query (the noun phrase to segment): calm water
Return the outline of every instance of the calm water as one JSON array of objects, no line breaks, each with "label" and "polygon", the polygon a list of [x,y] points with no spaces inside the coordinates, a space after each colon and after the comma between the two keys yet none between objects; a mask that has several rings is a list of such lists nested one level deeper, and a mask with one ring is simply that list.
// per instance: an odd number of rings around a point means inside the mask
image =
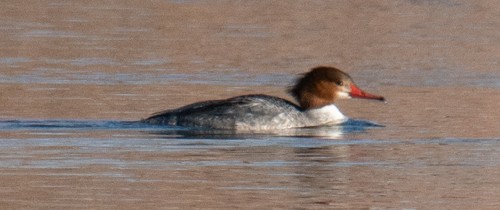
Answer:
[{"label": "calm water", "polygon": [[[500,7],[493,1],[436,0],[432,1],[219,1],[94,1],[76,2],[45,0],[41,1],[2,1],[0,8],[0,202],[1,208],[90,209],[290,208],[305,209],[339,208],[370,209],[497,209],[500,205],[500,96],[500,17]],[[202,100],[217,99],[251,93],[265,93],[290,99],[285,90],[299,74],[317,65],[333,65],[349,72],[362,89],[387,97],[387,104],[361,100],[339,101],[339,109],[354,120],[339,126],[258,133],[247,133],[150,126],[134,122],[154,112]]]}]

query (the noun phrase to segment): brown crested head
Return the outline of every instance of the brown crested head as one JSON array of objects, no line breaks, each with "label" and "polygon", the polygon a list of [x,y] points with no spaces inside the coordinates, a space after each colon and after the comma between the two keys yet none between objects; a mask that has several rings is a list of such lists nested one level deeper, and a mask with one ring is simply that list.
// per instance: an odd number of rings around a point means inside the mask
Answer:
[{"label": "brown crested head", "polygon": [[289,88],[289,93],[298,101],[302,109],[308,109],[317,108],[334,103],[336,99],[341,99],[354,97],[359,98],[382,100],[384,100],[383,97],[370,94],[364,92],[356,86],[349,75],[337,68],[321,66],[312,69],[312,70],[304,74],[290,90]]}]

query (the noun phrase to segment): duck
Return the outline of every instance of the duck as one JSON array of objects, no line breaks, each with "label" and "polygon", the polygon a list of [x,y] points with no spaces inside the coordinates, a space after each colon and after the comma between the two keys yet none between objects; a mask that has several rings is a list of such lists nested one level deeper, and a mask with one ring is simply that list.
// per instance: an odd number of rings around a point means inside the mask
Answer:
[{"label": "duck", "polygon": [[365,92],[359,88],[348,74],[334,67],[318,66],[298,78],[293,86],[287,92],[295,99],[296,103],[279,97],[261,94],[255,94],[243,95],[220,100],[211,100],[198,102],[175,109],[167,110],[155,113],[140,121],[148,124],[164,126],[177,126],[194,128],[251,131],[283,129],[291,129],[309,127],[337,125],[345,122],[349,119],[333,104],[338,100],[355,98],[381,101],[385,101],[385,97]]}]

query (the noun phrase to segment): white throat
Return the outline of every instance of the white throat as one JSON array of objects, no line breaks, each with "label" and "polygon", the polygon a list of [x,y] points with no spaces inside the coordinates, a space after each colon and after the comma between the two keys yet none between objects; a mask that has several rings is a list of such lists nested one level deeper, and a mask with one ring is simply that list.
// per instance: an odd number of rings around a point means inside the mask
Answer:
[{"label": "white throat", "polygon": [[313,124],[320,125],[332,125],[339,124],[345,122],[348,118],[342,114],[336,106],[332,104],[333,105],[329,105],[314,109],[310,109],[306,111],[306,113],[310,119]]}]

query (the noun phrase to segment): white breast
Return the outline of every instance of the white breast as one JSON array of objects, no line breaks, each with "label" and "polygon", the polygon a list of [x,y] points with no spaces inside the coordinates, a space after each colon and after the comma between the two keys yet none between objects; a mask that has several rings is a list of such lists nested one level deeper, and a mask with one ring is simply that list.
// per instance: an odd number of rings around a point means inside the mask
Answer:
[{"label": "white breast", "polygon": [[306,113],[310,120],[312,124],[319,125],[332,125],[339,124],[345,122],[348,118],[340,112],[338,108],[334,105],[330,105],[324,106],[320,108],[307,110]]}]

